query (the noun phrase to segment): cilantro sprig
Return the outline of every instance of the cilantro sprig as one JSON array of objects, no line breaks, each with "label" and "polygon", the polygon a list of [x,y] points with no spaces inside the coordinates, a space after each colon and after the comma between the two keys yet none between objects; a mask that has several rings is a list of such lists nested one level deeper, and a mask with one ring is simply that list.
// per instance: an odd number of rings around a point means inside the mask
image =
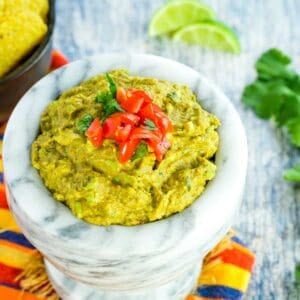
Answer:
[{"label": "cilantro sprig", "polygon": [[101,103],[103,105],[103,109],[104,113],[103,120],[104,120],[112,114],[118,112],[123,111],[123,110],[119,104],[116,99],[117,87],[116,83],[114,81],[111,76],[110,76],[107,72],[105,76],[109,84],[109,91],[107,92],[103,92],[97,95],[95,99],[96,104],[97,103]]},{"label": "cilantro sprig", "polygon": [[[265,119],[273,119],[279,127],[283,128],[288,132],[291,143],[300,148],[300,75],[295,72],[290,66],[292,60],[278,49],[270,49],[264,53],[257,61],[255,65],[257,76],[256,80],[252,83],[245,87],[242,97],[242,101],[255,112],[258,117]],[[288,180],[300,182],[300,167],[296,166],[284,173],[284,178]]]},{"label": "cilantro sprig", "polygon": [[94,119],[92,115],[88,114],[85,114],[81,119],[77,120],[76,125],[77,130],[82,134],[84,134],[87,130],[93,121]]}]

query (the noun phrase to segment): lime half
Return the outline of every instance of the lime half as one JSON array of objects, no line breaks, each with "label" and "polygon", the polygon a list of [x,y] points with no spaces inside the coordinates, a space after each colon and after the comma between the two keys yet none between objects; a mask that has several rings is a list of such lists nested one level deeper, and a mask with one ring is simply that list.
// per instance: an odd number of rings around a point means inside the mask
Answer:
[{"label": "lime half", "polygon": [[181,28],[188,25],[208,19],[212,19],[214,16],[214,12],[209,7],[205,5],[200,2],[193,0],[175,0],[169,2],[156,12],[151,21],[149,27],[149,32],[150,36],[157,36],[172,32]]},{"label": "lime half", "polygon": [[210,20],[199,23],[187,26],[177,32],[173,37],[173,39],[179,41],[183,41],[189,44],[195,44],[207,48],[229,52],[236,53],[240,53],[240,44],[238,39],[235,33],[227,26],[220,22]]}]

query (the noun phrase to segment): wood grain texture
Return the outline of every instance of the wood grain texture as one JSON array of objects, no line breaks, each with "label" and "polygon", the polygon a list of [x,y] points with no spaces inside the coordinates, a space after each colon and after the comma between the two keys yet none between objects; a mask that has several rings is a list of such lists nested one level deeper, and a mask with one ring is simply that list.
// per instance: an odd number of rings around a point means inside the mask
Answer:
[{"label": "wood grain texture", "polygon": [[232,25],[239,36],[243,50],[241,55],[237,56],[202,50],[198,47],[176,44],[166,39],[161,40],[151,39],[147,36],[147,25],[152,14],[165,0],[65,0],[57,2],[57,23],[54,39],[54,46],[61,50],[73,60],[98,53],[116,51],[152,53],[177,60],[194,68],[213,80],[230,98],[239,112],[247,131],[249,147],[249,169],[243,205],[236,220],[236,228],[240,231],[243,238],[257,254],[257,262],[254,274],[246,299],[268,300],[273,299],[300,299],[300,292],[293,283],[293,276],[296,262],[300,262],[300,189],[282,180],[282,171],[299,160],[299,151],[291,147],[285,135],[273,125],[267,122],[257,119],[252,112],[244,108],[240,101],[240,97],[243,87],[254,78],[253,64],[260,53],[273,46],[281,48],[293,57],[295,66],[300,72],[300,17],[300,0],[251,0],[247,1],[233,0],[206,0],[216,11],[220,19]]}]

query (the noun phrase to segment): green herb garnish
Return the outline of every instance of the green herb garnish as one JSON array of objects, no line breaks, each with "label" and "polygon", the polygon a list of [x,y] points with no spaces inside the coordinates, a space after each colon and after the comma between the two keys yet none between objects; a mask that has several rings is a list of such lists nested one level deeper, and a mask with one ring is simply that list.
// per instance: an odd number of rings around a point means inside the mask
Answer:
[{"label": "green herb garnish", "polygon": [[107,80],[109,84],[109,86],[110,92],[113,98],[116,98],[117,89],[117,85],[116,84],[112,78],[109,74],[110,73],[106,73],[105,75]]},{"label": "green herb garnish", "polygon": [[[291,59],[278,49],[271,49],[261,55],[256,64],[257,78],[253,83],[245,87],[242,97],[242,101],[255,112],[258,117],[265,119],[274,119],[278,126],[286,129],[289,135],[291,143],[300,148],[300,76],[294,70],[290,68]],[[300,172],[298,165],[284,173],[284,178],[287,180],[300,181],[300,175],[296,176],[297,172]]]},{"label": "green herb garnish", "polygon": [[137,159],[143,158],[144,157],[149,153],[147,144],[143,143],[140,143],[131,159],[131,161],[133,161]]},{"label": "green herb garnish", "polygon": [[76,126],[77,130],[82,134],[84,134],[89,127],[93,121],[93,116],[89,114],[87,114],[82,117],[82,118],[77,121]]},{"label": "green herb garnish", "polygon": [[144,122],[145,125],[144,128],[152,131],[156,130],[157,128],[155,124],[152,120],[146,118]]},{"label": "green herb garnish", "polygon": [[289,181],[293,181],[300,182],[300,164],[297,165],[293,167],[294,168],[289,169],[284,172],[284,179],[288,180]]},{"label": "green herb garnish", "polygon": [[295,275],[297,283],[299,283],[300,285],[300,265],[298,265],[296,266]]},{"label": "green herb garnish", "polygon": [[172,100],[177,103],[179,100],[179,98],[176,92],[174,91],[172,92],[171,92],[167,94],[167,98],[171,99]]},{"label": "green herb garnish", "polygon": [[95,99],[96,104],[97,103],[101,103],[103,106],[104,115],[102,119],[103,122],[108,116],[109,116],[114,113],[118,112],[123,111],[116,99],[116,95],[117,89],[116,83],[113,80],[108,73],[105,74],[106,78],[109,84],[109,92],[101,92],[103,93],[97,95]]}]

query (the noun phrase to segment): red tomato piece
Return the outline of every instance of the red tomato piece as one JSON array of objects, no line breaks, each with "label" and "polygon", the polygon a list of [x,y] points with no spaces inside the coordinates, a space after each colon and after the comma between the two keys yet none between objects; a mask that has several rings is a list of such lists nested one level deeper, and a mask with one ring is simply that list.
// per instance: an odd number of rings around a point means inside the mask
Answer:
[{"label": "red tomato piece", "polygon": [[68,58],[59,51],[57,50],[53,50],[51,56],[51,64],[50,68],[51,70],[56,69],[65,65],[69,63],[69,62]]},{"label": "red tomato piece", "polygon": [[117,129],[120,125],[121,124],[121,120],[118,118],[113,118],[111,117],[106,119],[103,125],[103,136],[106,138],[112,139],[115,137],[115,133]]},{"label": "red tomato piece", "polygon": [[129,140],[121,144],[120,145],[119,161],[122,163],[125,163],[132,157],[136,150],[140,142],[140,140],[138,139],[129,139]]},{"label": "red tomato piece", "polygon": [[125,101],[121,101],[120,104],[122,108],[128,112],[133,113],[137,113],[140,109],[143,104],[143,99],[141,98],[137,99],[129,98]]},{"label": "red tomato piece", "polygon": [[103,129],[99,119],[97,117],[91,124],[87,130],[85,134],[89,139],[91,142],[95,147],[99,147],[102,144],[103,140]]},{"label": "red tomato piece", "polygon": [[157,112],[156,115],[156,124],[160,132],[164,135],[167,133],[172,131],[173,130],[173,126],[170,120],[167,115],[162,112]]},{"label": "red tomato piece", "polygon": [[142,90],[134,89],[129,89],[127,92],[127,96],[128,98],[132,98],[137,99],[142,98],[144,103],[152,103],[152,99],[148,93]]},{"label": "red tomato piece", "polygon": [[160,161],[162,160],[165,154],[170,147],[171,145],[169,141],[168,141],[166,137],[165,136],[162,140],[157,143],[150,140],[151,141],[147,141],[148,144],[153,150],[157,160]]},{"label": "red tomato piece", "polygon": [[160,141],[160,137],[159,133],[155,131],[151,131],[145,128],[139,127],[138,128],[134,128],[131,133],[131,139],[144,139],[152,141],[156,143],[157,143]]},{"label": "red tomato piece", "polygon": [[124,88],[120,87],[118,87],[117,90],[116,98],[119,103],[123,101],[126,101],[127,99],[127,92]]},{"label": "red tomato piece", "polygon": [[144,91],[135,89],[130,89],[126,91],[125,89],[121,88],[120,87],[117,91],[117,99],[123,109],[124,109],[128,112],[133,113],[138,113],[144,103],[148,103],[152,102],[152,100],[148,94]]},{"label": "red tomato piece", "polygon": [[139,116],[131,113],[123,112],[118,112],[120,113],[115,113],[110,116],[110,118],[119,118],[121,122],[122,123],[126,124],[135,125],[139,122],[140,118]]},{"label": "red tomato piece", "polygon": [[121,142],[125,142],[128,138],[130,134],[132,127],[132,126],[128,124],[124,126],[118,126],[115,132],[115,140],[120,143]]},{"label": "red tomato piece", "polygon": [[145,105],[141,108],[141,109],[138,114],[143,120],[148,119],[152,120],[155,124],[156,122],[156,117],[153,104],[149,103]]}]

